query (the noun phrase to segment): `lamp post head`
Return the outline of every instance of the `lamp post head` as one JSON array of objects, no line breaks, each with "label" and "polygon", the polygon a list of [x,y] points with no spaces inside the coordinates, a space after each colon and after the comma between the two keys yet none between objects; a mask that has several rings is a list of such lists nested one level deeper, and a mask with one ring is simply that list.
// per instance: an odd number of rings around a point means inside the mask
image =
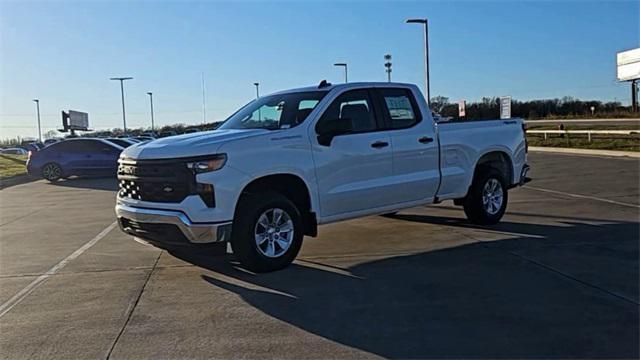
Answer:
[{"label": "lamp post head", "polygon": [[427,24],[428,21],[425,17],[425,19],[408,19],[407,18],[406,23],[414,23]]},{"label": "lamp post head", "polygon": [[34,102],[39,103],[39,99],[33,99]]},{"label": "lamp post head", "polygon": [[337,66],[342,66],[347,67],[347,63],[335,63],[332,65]]},{"label": "lamp post head", "polygon": [[116,80],[120,81],[129,80],[133,79],[133,77],[113,77],[109,79],[112,80]]},{"label": "lamp post head", "polygon": [[151,96],[154,94],[151,92],[147,92],[148,95]]},{"label": "lamp post head", "polygon": [[257,82],[254,83],[255,86],[259,86],[259,83]]}]

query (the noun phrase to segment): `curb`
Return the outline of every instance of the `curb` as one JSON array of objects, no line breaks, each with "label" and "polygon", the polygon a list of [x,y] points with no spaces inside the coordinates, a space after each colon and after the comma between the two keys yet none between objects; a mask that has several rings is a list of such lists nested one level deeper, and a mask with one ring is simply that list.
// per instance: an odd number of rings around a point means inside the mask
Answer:
[{"label": "curb", "polygon": [[528,150],[535,152],[560,153],[565,154],[587,155],[598,156],[628,157],[633,158],[640,158],[640,152],[625,151],[605,150],[584,149],[572,148],[546,147],[534,147],[530,146]]},{"label": "curb", "polygon": [[10,177],[4,179],[0,179],[0,190],[5,189],[9,187],[26,183],[31,182],[38,180],[38,179],[25,174],[23,175],[18,175]]}]

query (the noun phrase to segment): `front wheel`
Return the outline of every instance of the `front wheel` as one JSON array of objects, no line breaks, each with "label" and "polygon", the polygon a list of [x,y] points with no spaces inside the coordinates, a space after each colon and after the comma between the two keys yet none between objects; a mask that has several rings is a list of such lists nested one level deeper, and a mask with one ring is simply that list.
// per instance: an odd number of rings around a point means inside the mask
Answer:
[{"label": "front wheel", "polygon": [[504,179],[501,173],[494,169],[480,170],[476,175],[468,194],[464,201],[464,211],[468,219],[472,222],[477,224],[486,225],[495,224],[499,222],[505,213],[508,200],[508,194]]},{"label": "front wheel", "polygon": [[295,258],[300,250],[303,238],[303,225],[301,216],[299,211],[293,203],[283,195],[273,192],[268,192],[243,196],[240,200],[233,226],[231,244],[234,254],[244,267],[255,272],[267,272],[281,269],[289,265]]},{"label": "front wheel", "polygon": [[42,174],[43,178],[51,182],[53,182],[57,181],[63,177],[63,174],[62,169],[59,164],[53,163],[48,163],[43,166],[42,170]]}]

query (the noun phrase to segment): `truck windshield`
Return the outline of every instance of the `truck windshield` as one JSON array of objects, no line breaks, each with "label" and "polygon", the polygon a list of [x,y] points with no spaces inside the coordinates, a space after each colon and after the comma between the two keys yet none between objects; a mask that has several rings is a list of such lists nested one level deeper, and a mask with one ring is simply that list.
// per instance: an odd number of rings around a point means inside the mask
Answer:
[{"label": "truck windshield", "polygon": [[292,128],[302,123],[325,95],[328,92],[322,91],[313,91],[311,92],[285,93],[272,95],[259,98],[246,105],[226,120],[218,129],[265,129],[272,130]]}]

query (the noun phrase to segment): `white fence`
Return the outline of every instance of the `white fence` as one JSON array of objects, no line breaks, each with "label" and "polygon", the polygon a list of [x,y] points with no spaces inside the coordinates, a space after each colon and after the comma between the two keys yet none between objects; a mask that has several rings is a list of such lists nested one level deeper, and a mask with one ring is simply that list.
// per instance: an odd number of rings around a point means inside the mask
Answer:
[{"label": "white fence", "polygon": [[527,134],[543,134],[545,141],[549,134],[561,134],[569,136],[571,134],[586,134],[590,143],[593,135],[591,134],[596,134],[627,135],[640,134],[640,130],[527,130]]}]

